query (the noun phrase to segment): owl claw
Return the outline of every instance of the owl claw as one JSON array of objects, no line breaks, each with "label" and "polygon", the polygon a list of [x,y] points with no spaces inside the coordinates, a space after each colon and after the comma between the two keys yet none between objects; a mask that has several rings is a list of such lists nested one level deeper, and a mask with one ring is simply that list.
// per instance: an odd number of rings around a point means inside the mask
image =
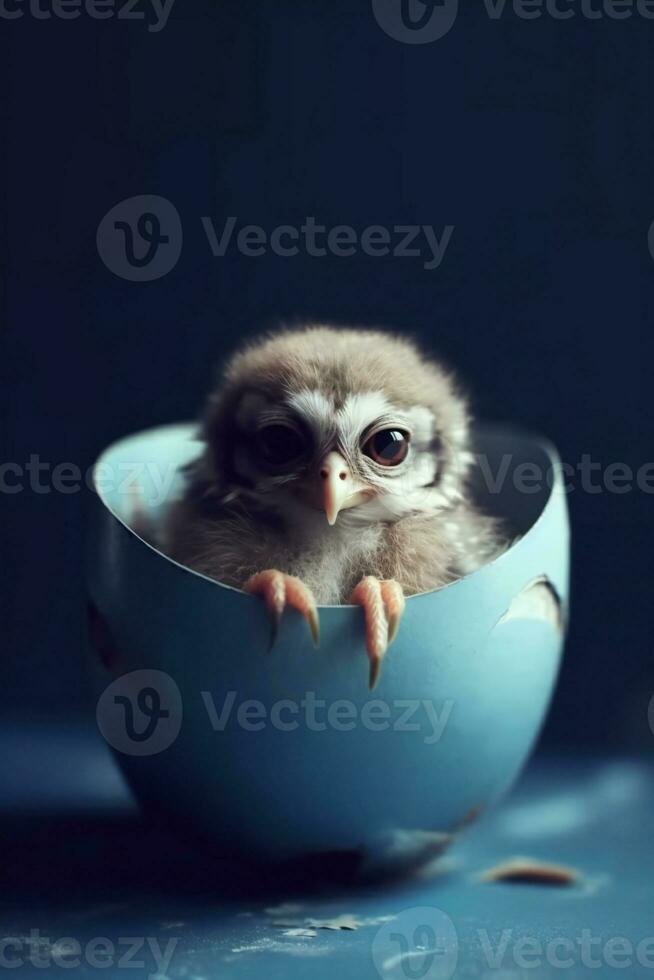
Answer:
[{"label": "owl claw", "polygon": [[375,659],[370,658],[369,679],[369,688],[371,691],[375,689],[378,681],[381,669],[381,658]]},{"label": "owl claw", "polygon": [[275,644],[282,615],[286,606],[291,606],[299,611],[307,621],[315,647],[319,646],[319,621],[317,608],[313,595],[308,587],[299,579],[274,569],[268,569],[252,576],[244,585],[244,591],[263,597],[271,619],[270,650]]},{"label": "owl claw", "polygon": [[388,647],[396,637],[400,621],[405,605],[404,595],[401,586],[393,580],[380,580],[372,576],[367,576],[355,587],[349,602],[363,606],[365,617],[365,636],[366,650],[370,661],[369,686],[371,690],[376,686],[381,670],[381,663]]},{"label": "owl claw", "polygon": [[394,580],[381,580],[381,588],[382,596],[385,606],[388,623],[388,646],[395,640],[399,627],[401,619],[405,609],[405,598],[401,585]]},{"label": "owl claw", "polygon": [[310,629],[314,645],[317,649],[319,647],[320,639],[320,631],[318,614],[317,609],[315,606],[309,607],[305,615]]},{"label": "owl claw", "polygon": [[268,649],[269,654],[273,649],[277,640],[281,618],[281,613],[276,609],[269,609],[270,621],[270,631]]},{"label": "owl claw", "polygon": [[396,637],[399,626],[399,616],[395,615],[389,615],[388,622],[388,645],[390,646]]}]

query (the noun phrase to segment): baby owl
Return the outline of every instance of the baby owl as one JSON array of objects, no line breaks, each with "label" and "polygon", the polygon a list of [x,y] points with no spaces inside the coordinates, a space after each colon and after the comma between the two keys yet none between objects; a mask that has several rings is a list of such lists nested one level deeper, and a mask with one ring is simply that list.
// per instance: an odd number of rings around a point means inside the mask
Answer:
[{"label": "baby owl", "polygon": [[186,492],[169,517],[166,548],[173,558],[214,579],[262,596],[272,619],[272,639],[286,604],[303,613],[318,644],[318,604],[358,603],[365,611],[365,646],[370,662],[370,687],[375,685],[383,656],[397,632],[406,596],[438,588],[473,570],[499,552],[502,543],[495,520],[476,509],[466,494],[466,479],[472,458],[469,442],[469,419],[465,400],[439,364],[424,357],[407,339],[377,331],[313,326],[281,332],[248,345],[230,360],[219,388],[209,398],[204,424],[205,453],[189,468]]}]

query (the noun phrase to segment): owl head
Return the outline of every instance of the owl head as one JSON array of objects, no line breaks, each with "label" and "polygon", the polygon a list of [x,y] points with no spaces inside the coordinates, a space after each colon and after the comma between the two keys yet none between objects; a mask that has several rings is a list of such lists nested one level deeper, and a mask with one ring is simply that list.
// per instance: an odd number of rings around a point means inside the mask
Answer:
[{"label": "owl head", "polygon": [[335,328],[320,325],[280,332],[249,344],[231,359],[216,391],[210,397],[204,421],[205,454],[193,473],[197,491],[208,498],[226,501],[240,500],[244,506],[258,507],[290,520],[321,513],[327,525],[347,526],[397,521],[410,514],[427,514],[451,505],[461,497],[469,461],[469,424],[466,403],[450,377],[438,363],[423,356],[410,340],[378,330]]}]

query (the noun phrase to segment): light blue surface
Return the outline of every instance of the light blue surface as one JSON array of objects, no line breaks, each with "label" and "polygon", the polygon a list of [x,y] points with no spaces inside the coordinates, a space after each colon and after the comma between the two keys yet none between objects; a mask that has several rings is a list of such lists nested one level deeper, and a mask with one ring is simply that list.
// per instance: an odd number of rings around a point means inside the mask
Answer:
[{"label": "light blue surface", "polygon": [[[310,894],[282,881],[262,883],[191,855],[182,841],[143,822],[120,777],[105,744],[89,727],[60,725],[0,728],[0,818],[4,854],[0,869],[0,937],[22,937],[23,966],[12,971],[14,977],[146,978],[158,975],[147,939],[162,949],[172,943],[172,957],[164,975],[169,980],[250,980],[263,977],[284,980],[391,980],[415,977],[424,980],[448,977],[419,958],[424,924],[451,921],[455,940],[454,978],[514,979],[652,977],[652,969],[635,958],[638,946],[654,935],[651,899],[654,868],[650,819],[654,808],[654,771],[650,760],[534,760],[506,802],[454,845],[440,874],[426,871],[392,885],[325,890],[315,880]],[[569,888],[479,884],[478,873],[517,854],[570,865],[580,872],[579,882]],[[64,936],[76,939],[84,953],[79,967],[66,971],[52,963],[49,970],[29,966],[27,939],[34,929],[54,947]],[[359,919],[356,931],[317,929],[314,937],[292,936],[282,922],[331,919],[344,914]],[[544,950],[555,940],[572,944],[572,964],[565,969],[547,961],[547,954],[525,953],[524,940]],[[114,958],[104,969],[90,968],[83,957],[100,936],[113,944]],[[633,949],[628,969],[615,969],[605,944],[624,936]],[[141,940],[136,969],[117,962],[130,937]],[[417,954],[398,975],[391,962],[403,951]],[[582,961],[583,934],[592,940],[592,968]],[[488,959],[488,948],[495,952],[506,939],[499,965]],[[522,954],[542,963],[527,969],[519,965]],[[288,903],[297,906],[293,911],[278,908]]]},{"label": "light blue surface", "polygon": [[[361,852],[369,861],[392,861],[412,847],[436,850],[443,838],[494,802],[515,778],[540,728],[557,675],[562,639],[554,624],[535,617],[503,619],[515,598],[534,580],[546,576],[565,603],[568,572],[568,529],[558,461],[549,448],[523,436],[492,430],[481,432],[479,447],[494,474],[507,454],[511,463],[501,494],[482,494],[483,505],[510,519],[523,536],[499,559],[446,589],[410,598],[397,640],[388,653],[376,692],[368,692],[362,611],[354,607],[322,607],[320,650],[313,650],[304,621],[295,613],[285,614],[275,651],[267,653],[269,625],[262,601],[199,576],[162,556],[128,528],[134,501],[116,475],[138,470],[141,505],[158,518],[179,485],[176,469],[199,451],[190,426],[177,426],[140,434],[111,447],[100,460],[102,499],[96,499],[90,567],[90,594],[112,630],[126,670],[157,670],[172,678],[180,693],[179,732],[169,748],[150,756],[118,753],[119,761],[142,798],[173,811],[225,847],[276,859],[335,851]],[[553,492],[517,493],[512,477],[518,464],[531,461],[555,479]],[[266,719],[258,732],[237,721],[238,706],[253,699],[264,707]],[[234,709],[223,731],[214,731],[207,709],[208,702],[219,712],[233,698]],[[354,727],[346,731],[326,713],[345,699]],[[299,722],[292,732],[271,723],[271,710],[284,701],[283,722]],[[384,705],[386,730],[368,716],[373,699]],[[313,698],[324,703],[319,720],[306,705]]]}]

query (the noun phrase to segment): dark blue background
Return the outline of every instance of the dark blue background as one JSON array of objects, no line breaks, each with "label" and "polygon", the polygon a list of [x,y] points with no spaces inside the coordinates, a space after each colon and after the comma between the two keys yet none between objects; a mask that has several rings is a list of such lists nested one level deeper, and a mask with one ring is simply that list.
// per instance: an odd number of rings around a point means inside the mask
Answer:
[{"label": "dark blue background", "polygon": [[[277,316],[385,324],[417,333],[467,379],[478,416],[520,423],[549,435],[573,466],[585,452],[604,465],[620,460],[636,469],[652,457],[651,373],[653,340],[654,268],[646,238],[654,213],[652,143],[654,20],[521,20],[510,10],[493,22],[480,1],[465,6],[448,35],[432,44],[406,45],[386,35],[374,19],[369,0],[177,1],[166,28],[153,34],[141,22],[0,19],[1,167],[0,259],[5,269],[3,292],[2,408],[7,424],[5,458],[24,465],[35,452],[47,463],[73,462],[85,469],[108,441],[139,428],[196,415],[216,363],[239,340]],[[653,687],[652,496],[640,492],[587,494],[578,489],[570,497],[573,531],[573,611],[565,665],[545,739],[572,748],[650,748],[647,706]],[[85,638],[81,553],[82,495],[23,493],[3,497],[2,706],[23,716],[74,710],[82,698],[81,668]],[[313,215],[325,225],[453,224],[456,228],[441,268],[426,272],[420,259],[275,257],[211,256],[199,216],[211,215],[219,227],[229,214],[269,229]],[[102,216],[121,199],[157,193],[175,203],[185,229],[181,260],[169,275],[153,283],[129,283],[113,275],[99,259],[94,238]]]}]

